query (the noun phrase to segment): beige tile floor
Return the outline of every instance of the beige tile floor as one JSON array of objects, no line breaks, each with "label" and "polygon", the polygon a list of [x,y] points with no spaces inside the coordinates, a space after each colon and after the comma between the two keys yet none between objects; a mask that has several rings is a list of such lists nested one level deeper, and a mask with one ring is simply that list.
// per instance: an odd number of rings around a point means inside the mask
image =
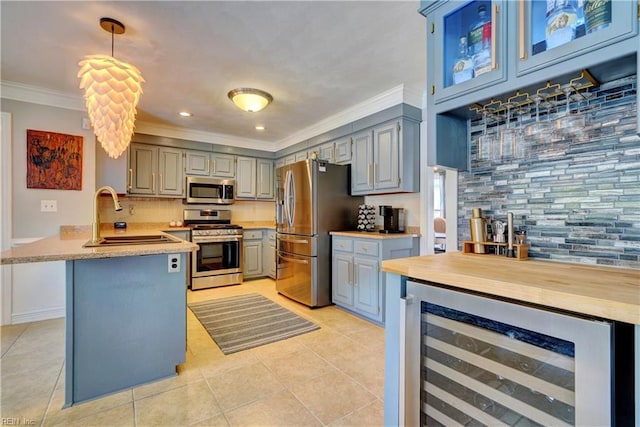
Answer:
[{"label": "beige tile floor", "polygon": [[188,302],[199,301],[254,292],[260,293],[319,325],[319,330],[279,342],[225,356],[189,310],[187,318],[188,348],[186,362],[178,367],[177,376],[62,409],[64,398],[64,319],[59,319],[1,327],[1,424],[59,426],[178,426],[187,425],[210,426],[378,426],[383,424],[384,329],[332,306],[313,310],[277,295],[272,279],[245,281],[244,285],[188,292]]}]

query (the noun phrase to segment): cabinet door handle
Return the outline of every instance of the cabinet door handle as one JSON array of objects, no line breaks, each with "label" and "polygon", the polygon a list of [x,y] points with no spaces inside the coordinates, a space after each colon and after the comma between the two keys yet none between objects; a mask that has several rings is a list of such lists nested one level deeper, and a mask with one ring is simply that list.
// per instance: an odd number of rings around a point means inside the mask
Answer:
[{"label": "cabinet door handle", "polygon": [[216,160],[214,158],[213,163],[213,174],[216,174],[217,172],[216,164]]},{"label": "cabinet door handle", "polygon": [[133,172],[132,168],[129,168],[129,177],[127,185],[128,190],[131,190],[132,188]]},{"label": "cabinet door handle", "polygon": [[207,174],[210,174],[211,173],[210,168],[210,161],[208,158],[206,161],[206,170]]},{"label": "cabinet door handle", "polygon": [[373,175],[372,179],[375,187],[376,181],[376,163],[373,163]]},{"label": "cabinet door handle", "polygon": [[525,4],[524,0],[520,0],[519,5],[519,53],[520,51],[519,58],[522,60],[526,59],[527,55],[525,49]]},{"label": "cabinet door handle", "polygon": [[367,186],[370,186],[370,175],[371,169],[371,165],[370,162],[367,166]]},{"label": "cabinet door handle", "polygon": [[352,284],[351,276],[351,272],[352,266],[351,268],[351,263],[350,261],[348,262],[347,275],[348,275],[347,280],[347,284],[350,285]]},{"label": "cabinet door handle", "polygon": [[355,261],[353,264],[353,286],[356,287],[358,286],[358,281],[356,275]]},{"label": "cabinet door handle", "polygon": [[497,64],[496,39],[497,29],[496,31],[497,23],[498,6],[496,3],[492,9],[492,13],[491,22],[492,22],[491,29],[491,64],[492,70],[497,69]]},{"label": "cabinet door handle", "polygon": [[154,194],[155,192],[155,173],[153,173],[151,174],[152,178],[152,189],[151,189]]},{"label": "cabinet door handle", "polygon": [[163,191],[164,187],[163,179],[163,175],[161,174],[159,174],[160,182],[160,188],[159,186],[160,191]]}]

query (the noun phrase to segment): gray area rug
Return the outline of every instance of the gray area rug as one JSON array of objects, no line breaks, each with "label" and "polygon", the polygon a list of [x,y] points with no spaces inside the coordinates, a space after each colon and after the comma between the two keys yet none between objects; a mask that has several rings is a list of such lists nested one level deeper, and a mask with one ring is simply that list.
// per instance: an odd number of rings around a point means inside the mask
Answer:
[{"label": "gray area rug", "polygon": [[225,355],[256,347],[306,333],[321,328],[315,324],[282,307],[269,299],[259,294],[250,294],[245,295],[188,304],[191,310],[208,332]]}]

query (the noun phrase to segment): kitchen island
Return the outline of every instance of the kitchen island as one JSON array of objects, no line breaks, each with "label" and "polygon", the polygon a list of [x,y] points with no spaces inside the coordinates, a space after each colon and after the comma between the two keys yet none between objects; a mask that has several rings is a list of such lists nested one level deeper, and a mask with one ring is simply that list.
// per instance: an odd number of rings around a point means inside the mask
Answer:
[{"label": "kitchen island", "polygon": [[[558,326],[557,318],[593,323],[597,328],[608,327],[604,340],[597,341],[595,335],[582,346],[575,344],[575,394],[575,425],[584,420],[579,413],[581,400],[592,388],[592,378],[584,380],[596,370],[581,366],[580,357],[586,353],[603,355],[604,366],[610,367],[612,377],[617,380],[621,375],[629,380],[624,393],[613,394],[610,404],[612,412],[632,417],[635,400],[635,421],[638,426],[638,398],[640,391],[640,271],[636,270],[531,260],[523,261],[490,255],[448,253],[383,261],[382,268],[387,274],[385,356],[385,425],[396,425],[406,423],[425,407],[420,401],[421,390],[406,386],[416,377],[420,378],[420,368],[412,367],[412,360],[430,360],[421,355],[420,342],[426,343],[422,337],[417,344],[410,344],[413,335],[420,334],[420,306],[431,304],[429,295],[446,295],[445,304],[457,304],[459,299],[472,298],[474,303],[488,301],[497,317],[507,312],[526,313],[516,323],[528,316],[532,316],[524,328],[534,330],[545,323],[542,319],[546,316],[556,316],[550,323],[560,335],[572,333],[569,326]],[[463,370],[460,359],[467,357],[497,370],[506,369],[507,374],[522,377],[520,373],[472,354],[482,343],[473,332],[463,352],[454,348],[464,346],[461,342],[455,342],[453,347],[436,343],[440,350],[456,355],[452,363],[453,369],[438,367],[441,372],[448,372],[449,380]],[[607,337],[616,335],[625,339],[624,354],[613,354]],[[484,350],[478,349],[478,353],[495,352],[504,342],[510,346],[514,339],[494,337],[500,334],[489,334],[496,343]],[[460,411],[466,415],[480,407],[486,412],[488,408],[499,408],[493,401],[482,402]],[[552,392],[538,393],[539,396],[549,395],[549,404],[559,402],[551,397]],[[426,393],[437,393],[441,391],[428,384]],[[514,401],[511,396],[503,397],[499,393],[492,395],[507,401]],[[415,296],[421,293],[421,288],[428,290],[425,298]],[[411,317],[406,314],[418,309],[418,316]],[[494,375],[492,381],[503,381],[501,375]],[[439,363],[427,361],[430,370]],[[494,392],[489,388],[484,387],[489,395]],[[443,407],[448,405],[436,399]],[[629,373],[635,371],[633,380]],[[451,336],[459,336],[459,331]]]},{"label": "kitchen island", "polygon": [[[177,365],[185,362],[186,348],[186,291],[185,282],[186,254],[197,249],[197,245],[175,238],[167,243],[119,245],[95,247],[82,247],[92,237],[88,227],[62,227],[60,234],[39,240],[29,244],[0,253],[0,264],[10,264],[55,261],[66,261],[66,323],[65,406],[100,397],[107,394],[173,375]],[[165,234],[159,231],[139,230],[104,232],[105,236],[116,235],[120,237]]]}]

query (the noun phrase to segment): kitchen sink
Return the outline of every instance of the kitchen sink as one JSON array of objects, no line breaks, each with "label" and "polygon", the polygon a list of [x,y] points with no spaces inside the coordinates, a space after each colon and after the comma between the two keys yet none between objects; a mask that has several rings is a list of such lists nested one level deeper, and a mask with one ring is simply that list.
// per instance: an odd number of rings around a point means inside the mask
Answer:
[{"label": "kitchen sink", "polygon": [[159,234],[157,235],[134,235],[112,236],[108,236],[102,237],[100,241],[96,242],[89,241],[82,246],[84,247],[99,247],[108,246],[131,245],[154,244],[180,243],[182,240],[172,236],[163,234]]}]

